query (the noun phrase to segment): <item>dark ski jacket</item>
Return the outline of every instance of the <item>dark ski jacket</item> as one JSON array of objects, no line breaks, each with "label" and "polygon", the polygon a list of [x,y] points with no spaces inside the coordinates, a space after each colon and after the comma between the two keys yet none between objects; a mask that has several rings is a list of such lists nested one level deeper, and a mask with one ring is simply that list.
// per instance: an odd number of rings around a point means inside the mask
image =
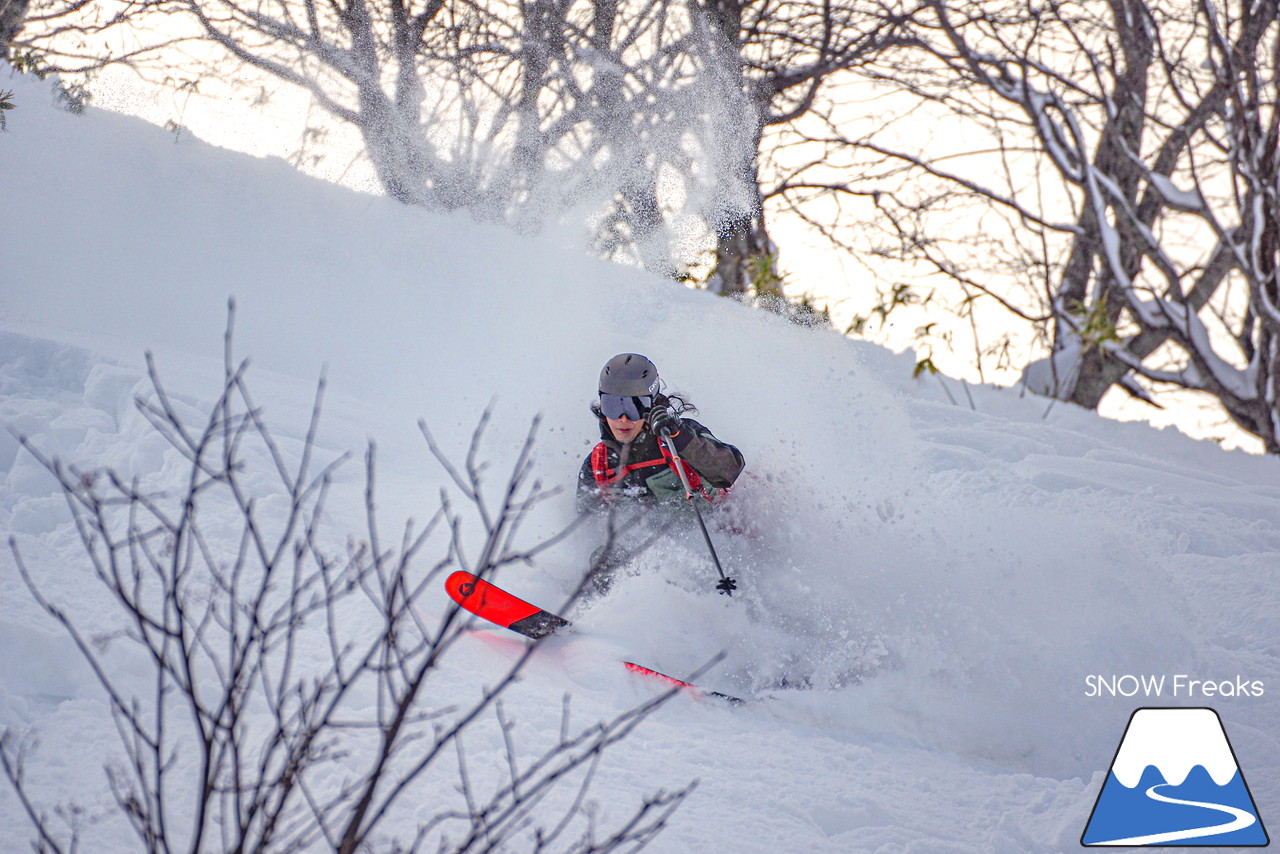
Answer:
[{"label": "dark ski jacket", "polygon": [[[646,429],[636,436],[626,451],[626,472],[618,478],[618,465],[625,449],[613,436],[605,419],[599,416],[601,441],[584,460],[578,476],[577,501],[580,512],[601,509],[618,500],[659,505],[684,504],[685,493],[679,477],[662,452],[658,438]],[[719,440],[703,425],[691,418],[680,418],[680,431],[672,438],[678,454],[692,472],[691,484],[701,500],[714,501],[722,496],[734,482],[745,466],[744,456],[737,448]]]}]

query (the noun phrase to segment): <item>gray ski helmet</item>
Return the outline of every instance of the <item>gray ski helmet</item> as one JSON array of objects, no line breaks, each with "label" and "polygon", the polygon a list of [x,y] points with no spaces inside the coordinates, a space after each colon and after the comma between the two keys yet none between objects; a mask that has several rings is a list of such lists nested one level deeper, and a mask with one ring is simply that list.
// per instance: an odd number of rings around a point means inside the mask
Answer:
[{"label": "gray ski helmet", "polygon": [[600,373],[599,384],[599,393],[623,396],[634,396],[657,395],[660,385],[658,372],[655,364],[643,355],[631,353],[624,353],[615,356],[607,362]]}]

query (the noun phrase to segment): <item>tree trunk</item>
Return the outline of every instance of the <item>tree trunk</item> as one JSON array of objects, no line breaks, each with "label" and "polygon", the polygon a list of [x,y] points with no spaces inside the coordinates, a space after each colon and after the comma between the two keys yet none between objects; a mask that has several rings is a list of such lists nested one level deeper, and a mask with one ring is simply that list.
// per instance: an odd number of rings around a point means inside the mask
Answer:
[{"label": "tree trunk", "polygon": [[756,211],[733,218],[721,224],[717,229],[716,266],[708,284],[708,289],[722,295],[746,294],[750,292],[753,281],[752,259],[769,259],[767,263],[772,266],[775,249],[767,231],[762,208]]},{"label": "tree trunk", "polygon": [[[736,209],[725,204],[714,224],[717,238],[715,267],[708,283],[708,289],[723,295],[748,294],[752,289],[754,277],[753,263],[768,264],[771,273],[776,262],[777,249],[769,234],[764,214],[758,165],[758,157],[769,104],[766,98],[747,99],[744,92],[743,113],[738,128],[745,126],[752,128],[749,136],[740,135],[730,139],[724,156],[733,159],[725,173],[738,186],[721,188],[720,192],[730,199],[741,194],[749,197],[749,203]],[[741,79],[741,65],[734,70]]]},{"label": "tree trunk", "polygon": [[0,0],[0,50],[0,59],[8,52],[9,45],[16,39],[19,32],[22,28],[30,0]]},{"label": "tree trunk", "polygon": [[[1114,68],[1113,112],[1103,130],[1093,164],[1097,170],[1112,179],[1133,211],[1136,207],[1146,169],[1131,153],[1142,151],[1147,118],[1148,72],[1154,57],[1153,30],[1147,25],[1146,10],[1133,0],[1110,0],[1112,19],[1119,36],[1123,68]],[[1073,252],[1071,275],[1082,277],[1070,283],[1070,294],[1078,300],[1080,309],[1103,312],[1111,329],[1118,324],[1125,301],[1122,288],[1137,275],[1142,265],[1141,238],[1135,223],[1127,216],[1117,214],[1115,226],[1120,236],[1120,271],[1113,270],[1102,253],[1102,232],[1108,225],[1098,221],[1090,201],[1086,197],[1081,225],[1086,229],[1081,239],[1084,251]],[[1130,372],[1128,367],[1099,347],[1087,342],[1077,367],[1077,375],[1067,400],[1083,407],[1095,410],[1108,390]],[[1080,287],[1097,258],[1096,281],[1091,293],[1085,293]],[[1069,312],[1075,308],[1068,303],[1060,303]]]},{"label": "tree trunk", "polygon": [[396,108],[380,89],[374,86],[361,86],[359,98],[360,107],[357,124],[378,180],[388,196],[405,204],[426,206],[428,202],[425,173],[408,152],[415,143],[404,130],[396,113]]},{"label": "tree trunk", "polygon": [[[739,185],[717,189],[727,198],[711,220],[717,236],[715,265],[707,284],[708,290],[723,295],[747,294],[752,289],[752,259],[772,258],[776,251],[767,231],[758,173],[758,158],[765,120],[769,113],[771,89],[752,89],[746,74],[747,62],[743,55],[743,5],[737,0],[711,0],[703,7],[709,38],[703,49],[708,72],[732,92],[736,102],[723,105],[723,109],[731,111],[736,107],[742,114],[721,119],[719,126],[727,136],[719,154],[727,161],[719,172]],[[749,193],[749,199],[733,204],[732,197],[740,192]]]}]

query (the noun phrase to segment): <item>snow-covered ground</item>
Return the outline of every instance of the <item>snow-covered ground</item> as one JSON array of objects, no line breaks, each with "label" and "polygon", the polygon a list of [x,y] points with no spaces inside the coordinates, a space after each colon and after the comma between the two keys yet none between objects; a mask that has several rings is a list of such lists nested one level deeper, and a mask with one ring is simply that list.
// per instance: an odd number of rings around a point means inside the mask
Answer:
[{"label": "snow-covered ground", "polygon": [[[329,387],[318,445],[328,457],[378,442],[380,512],[387,528],[431,514],[447,476],[431,457],[416,423],[424,418],[441,445],[461,456],[484,409],[494,411],[485,446],[497,476],[512,462],[533,416],[542,414],[535,467],[543,482],[567,487],[529,520],[527,535],[547,534],[573,519],[572,481],[596,437],[588,407],[600,365],[615,352],[642,351],[699,406],[703,423],[746,453],[749,473],[733,498],[755,535],[715,534],[742,594],[718,597],[700,540],[680,535],[651,549],[609,597],[577,616],[575,633],[540,650],[507,708],[526,735],[558,731],[562,694],[572,693],[575,721],[607,717],[655,690],[616,667],[623,655],[673,674],[688,673],[722,650],[726,658],[701,682],[757,701],[736,708],[679,696],[609,754],[591,795],[606,813],[650,790],[701,781],[651,852],[1050,852],[1075,850],[1130,712],[1143,705],[1210,705],[1220,713],[1264,821],[1280,815],[1280,463],[1005,391],[910,378],[911,360],[580,255],[567,240],[529,240],[461,218],[446,219],[298,176],[286,163],[224,152],[125,117],[93,110],[79,118],[54,110],[45,83],[5,75],[0,84],[18,94],[0,150],[0,420],[44,452],[89,469],[115,468],[163,490],[173,465],[132,402],[147,390],[143,352],[152,351],[169,390],[194,411],[209,408],[220,389],[227,298],[237,299],[236,351],[251,359],[250,385],[277,432],[292,442],[305,434],[316,377],[327,367]],[[0,725],[35,734],[29,777],[45,804],[74,798],[102,818],[85,829],[83,851],[137,851],[122,821],[111,817],[103,769],[116,739],[100,692],[57,627],[33,604],[6,549],[0,566]],[[49,596],[104,632],[113,628],[55,484],[7,431],[0,435],[0,533],[14,538]],[[583,532],[528,567],[505,568],[497,582],[541,605],[560,604],[595,543]],[[509,662],[514,645],[479,632],[456,650],[449,685],[470,693]],[[336,533],[362,530],[363,472],[352,462],[338,479],[328,521]],[[1096,677],[1166,675],[1162,697],[1095,697]],[[1172,695],[1174,677],[1263,683],[1261,696]],[[25,820],[11,791],[0,786],[0,851],[27,850]]]}]

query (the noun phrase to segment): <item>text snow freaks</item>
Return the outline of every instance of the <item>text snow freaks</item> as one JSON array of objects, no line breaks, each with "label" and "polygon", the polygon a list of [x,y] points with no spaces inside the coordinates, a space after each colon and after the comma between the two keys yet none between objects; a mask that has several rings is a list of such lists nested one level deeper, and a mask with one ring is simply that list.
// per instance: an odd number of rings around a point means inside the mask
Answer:
[{"label": "text snow freaks", "polygon": [[1086,697],[1120,697],[1131,698],[1137,696],[1152,698],[1168,697],[1175,698],[1261,697],[1264,693],[1264,683],[1260,680],[1250,680],[1238,675],[1232,680],[1211,680],[1195,678],[1186,674],[1164,675],[1145,674],[1141,675],[1128,674],[1114,675],[1090,674],[1085,679]]}]

